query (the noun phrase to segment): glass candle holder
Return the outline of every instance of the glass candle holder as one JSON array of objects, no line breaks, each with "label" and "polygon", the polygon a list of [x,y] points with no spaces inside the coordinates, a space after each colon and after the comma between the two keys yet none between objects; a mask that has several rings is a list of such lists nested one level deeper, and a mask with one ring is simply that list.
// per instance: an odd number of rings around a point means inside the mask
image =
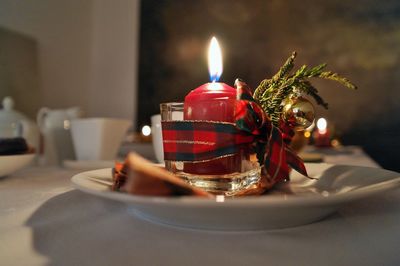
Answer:
[{"label": "glass candle holder", "polygon": [[[251,146],[241,146],[235,153],[227,156],[218,157],[206,160],[190,162],[189,161],[165,160],[166,169],[175,174],[191,185],[215,194],[220,194],[228,196],[232,196],[242,194],[251,194],[251,191],[258,188],[261,178],[261,169]],[[160,106],[162,123],[169,121],[185,121],[185,111],[184,103],[176,102],[171,103],[162,103]],[[165,140],[163,140],[164,148],[164,154],[167,149],[165,149]],[[210,122],[226,122],[224,121],[207,121]],[[164,158],[168,158],[165,153]],[[226,145],[226,139],[224,140]]]}]

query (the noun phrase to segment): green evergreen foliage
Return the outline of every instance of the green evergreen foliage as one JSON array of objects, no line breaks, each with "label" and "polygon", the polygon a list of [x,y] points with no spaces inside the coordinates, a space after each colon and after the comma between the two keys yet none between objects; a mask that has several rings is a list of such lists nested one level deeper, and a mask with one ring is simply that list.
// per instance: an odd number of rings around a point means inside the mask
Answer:
[{"label": "green evergreen foliage", "polygon": [[304,93],[311,96],[315,100],[317,104],[322,105],[324,108],[328,108],[328,104],[322,99],[317,90],[308,79],[311,78],[321,78],[335,81],[340,83],[350,89],[357,89],[357,87],[347,79],[334,72],[328,71],[325,70],[326,64],[322,64],[310,68],[305,65],[301,66],[297,71],[292,71],[294,67],[294,63],[297,53],[293,52],[276,74],[270,79],[263,80],[256,89],[253,96],[258,102],[270,117],[275,126],[279,126],[284,101],[291,95]]}]

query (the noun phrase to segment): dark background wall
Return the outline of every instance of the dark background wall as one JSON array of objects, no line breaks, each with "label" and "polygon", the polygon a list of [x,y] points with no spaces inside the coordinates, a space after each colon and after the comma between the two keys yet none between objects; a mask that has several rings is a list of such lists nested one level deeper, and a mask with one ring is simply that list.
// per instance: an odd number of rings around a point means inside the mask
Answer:
[{"label": "dark background wall", "polygon": [[263,79],[273,75],[292,51],[298,51],[297,65],[316,65],[324,62],[328,63],[328,68],[350,78],[359,87],[359,91],[351,91],[333,82],[316,80],[312,82],[331,107],[326,111],[317,106],[317,116],[325,116],[334,126],[343,143],[360,145],[383,167],[400,171],[400,161],[397,155],[400,149],[400,103],[400,1],[347,0],[264,1],[254,0],[218,1],[199,0],[195,1],[173,0],[146,0],[141,3],[141,14],[139,90],[139,109],[138,126],[149,122],[149,116],[158,112],[158,103],[169,101],[181,101],[189,91],[208,81],[208,74],[206,56],[208,43],[212,35],[216,35],[223,49],[224,69],[222,80],[231,85],[236,77],[244,78],[253,88]]}]

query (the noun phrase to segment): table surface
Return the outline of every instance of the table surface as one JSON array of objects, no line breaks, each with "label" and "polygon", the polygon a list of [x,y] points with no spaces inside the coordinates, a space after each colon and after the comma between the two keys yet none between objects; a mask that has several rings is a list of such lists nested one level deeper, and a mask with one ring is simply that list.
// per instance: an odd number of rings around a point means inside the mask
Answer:
[{"label": "table surface", "polygon": [[[227,232],[192,230],[165,226],[142,220],[129,213],[124,204],[92,196],[71,188],[70,177],[82,171],[55,167],[29,167],[7,177],[0,179],[0,265],[400,265],[400,191],[397,190],[350,204],[326,219],[309,225],[277,230],[241,232]],[[323,151],[326,162],[380,167],[357,147],[349,147],[339,152]]]}]

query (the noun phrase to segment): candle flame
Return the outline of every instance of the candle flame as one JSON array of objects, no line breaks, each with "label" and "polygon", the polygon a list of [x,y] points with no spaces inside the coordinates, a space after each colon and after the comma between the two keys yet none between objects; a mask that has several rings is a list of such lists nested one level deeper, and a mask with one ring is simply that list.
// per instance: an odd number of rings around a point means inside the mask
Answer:
[{"label": "candle flame", "polygon": [[323,134],[326,133],[327,129],[327,120],[324,118],[319,118],[317,122],[317,126],[319,133]]},{"label": "candle flame", "polygon": [[211,40],[208,53],[208,60],[209,70],[210,80],[213,82],[217,82],[222,74],[223,67],[222,64],[222,56],[220,47],[216,38],[214,36]]}]

